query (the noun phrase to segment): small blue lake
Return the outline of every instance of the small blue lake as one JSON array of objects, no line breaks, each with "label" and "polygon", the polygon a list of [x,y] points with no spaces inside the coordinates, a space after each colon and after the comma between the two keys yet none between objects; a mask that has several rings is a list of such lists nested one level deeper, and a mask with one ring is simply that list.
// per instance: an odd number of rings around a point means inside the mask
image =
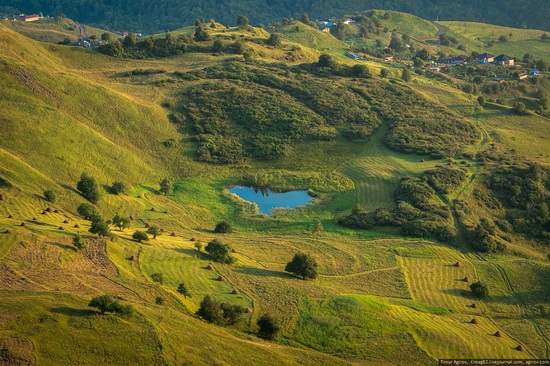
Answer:
[{"label": "small blue lake", "polygon": [[273,192],[269,190],[262,190],[251,187],[235,186],[228,191],[247,201],[257,204],[259,209],[259,212],[263,214],[269,215],[272,209],[277,208],[291,208],[293,209],[299,206],[304,206],[311,202],[312,198],[305,190],[296,191],[292,191],[281,193]]}]

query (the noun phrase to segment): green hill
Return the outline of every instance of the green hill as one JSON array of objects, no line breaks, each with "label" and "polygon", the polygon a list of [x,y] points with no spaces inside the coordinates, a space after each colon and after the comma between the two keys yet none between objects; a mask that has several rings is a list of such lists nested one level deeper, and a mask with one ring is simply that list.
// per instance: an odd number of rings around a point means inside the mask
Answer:
[{"label": "green hill", "polygon": [[[528,141],[536,124],[537,146],[544,153],[548,119],[544,111],[535,115],[535,95],[548,89],[545,79],[522,89],[532,100],[525,116],[494,100],[481,107],[471,95],[461,91],[458,77],[438,78],[417,73],[405,82],[401,67],[345,58],[346,44],[304,24],[282,29],[281,45],[265,44],[269,35],[261,29],[215,28],[209,29],[210,40],[197,42],[164,34],[145,44],[124,45],[117,58],[90,50],[35,42],[0,24],[0,154],[0,345],[2,361],[47,364],[355,364],[359,363],[429,365],[441,358],[548,358],[550,319],[539,309],[550,300],[546,284],[550,275],[545,242],[524,229],[537,223],[530,221],[547,200],[547,165],[526,169],[514,149],[525,155],[525,164],[540,157],[518,140]],[[308,188],[317,200],[296,210],[279,209],[269,217],[257,213],[257,208],[226,191],[236,183],[283,191]],[[76,208],[87,200],[75,189],[84,171],[96,179],[101,197],[96,207],[104,221],[119,214],[129,218],[129,228],[120,230],[110,223],[111,236],[99,237],[88,231],[93,225]],[[249,309],[236,324],[211,325],[194,314],[206,294],[225,304]],[[296,252],[307,252],[318,262],[318,278],[305,281],[284,271]],[[91,299],[105,293],[134,308],[132,315],[103,314],[87,305]],[[204,247],[215,238],[229,245],[235,264],[212,262]],[[258,318],[271,313],[280,327],[279,338],[269,342],[256,337]],[[515,183],[516,202],[503,200],[498,178]],[[506,250],[487,254],[471,246],[486,237]],[[478,280],[488,283],[489,298],[475,299],[468,286]],[[155,225],[161,234],[141,243],[131,238],[135,230],[146,231]],[[511,84],[496,97],[514,102],[523,84]],[[152,49],[173,51],[174,56],[137,59]],[[167,195],[159,193],[159,181],[167,176],[174,184]],[[222,234],[212,230],[221,221],[229,221],[234,231]],[[110,186],[118,180],[128,187],[124,193],[112,194]],[[71,242],[78,232],[87,246],[77,251]],[[356,219],[354,228],[338,224],[343,214]],[[57,193],[56,202],[46,201],[46,189]],[[184,296],[176,290],[184,282],[191,296]],[[443,227],[449,237],[433,240]],[[216,52],[211,51],[217,39],[223,46]],[[387,78],[378,75],[381,68],[389,69]],[[319,61],[322,53],[333,57]]]}]

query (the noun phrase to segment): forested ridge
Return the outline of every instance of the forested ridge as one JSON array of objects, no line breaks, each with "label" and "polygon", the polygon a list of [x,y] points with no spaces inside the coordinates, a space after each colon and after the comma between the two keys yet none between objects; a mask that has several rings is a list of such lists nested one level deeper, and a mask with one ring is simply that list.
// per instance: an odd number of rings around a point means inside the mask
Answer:
[{"label": "forested ridge", "polygon": [[222,0],[191,1],[182,2],[173,0],[145,1],[99,0],[78,0],[74,1],[64,0],[3,0],[0,4],[0,12],[10,16],[17,12],[32,13],[42,12],[46,15],[56,16],[63,14],[82,23],[113,29],[147,33],[174,29],[193,22],[196,18],[215,19],[226,24],[233,24],[239,14],[246,14],[253,24],[276,22],[283,17],[298,17],[307,12],[312,19],[320,19],[334,16],[339,17],[356,12],[372,9],[383,9],[407,12],[427,19],[477,21],[515,27],[524,27],[550,30],[550,3],[531,0],[522,1],[502,0],[488,0],[481,2],[473,0],[452,1],[444,0],[401,0],[397,1],[379,0],[340,1],[334,0],[321,1],[317,0],[292,1],[288,0],[265,0],[261,1],[243,0],[234,1]]}]

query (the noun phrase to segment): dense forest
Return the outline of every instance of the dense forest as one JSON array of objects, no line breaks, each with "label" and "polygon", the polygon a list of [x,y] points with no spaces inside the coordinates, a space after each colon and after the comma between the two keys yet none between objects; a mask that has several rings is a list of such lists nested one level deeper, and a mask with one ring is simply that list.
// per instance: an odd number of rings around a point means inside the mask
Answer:
[{"label": "dense forest", "polygon": [[550,3],[538,1],[487,0],[482,2],[475,0],[452,1],[444,0],[401,0],[397,1],[379,0],[356,0],[336,1],[303,0],[301,1],[275,0],[253,1],[249,0],[191,1],[181,2],[173,0],[146,1],[94,0],[46,0],[4,0],[0,7],[0,12],[10,16],[17,12],[32,13],[42,12],[46,15],[56,16],[63,14],[82,23],[114,29],[148,33],[178,28],[185,24],[190,24],[197,18],[214,18],[226,24],[233,24],[239,14],[246,14],[253,24],[268,23],[279,20],[283,17],[298,17],[307,12],[312,19],[342,16],[369,9],[383,9],[407,12],[428,19],[477,21],[515,27],[524,27],[550,30]]}]

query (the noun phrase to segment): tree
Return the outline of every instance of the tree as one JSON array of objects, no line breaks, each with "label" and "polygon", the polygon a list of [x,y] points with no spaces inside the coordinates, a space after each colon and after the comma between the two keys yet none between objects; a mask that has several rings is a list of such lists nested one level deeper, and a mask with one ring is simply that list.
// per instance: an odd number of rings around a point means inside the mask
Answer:
[{"label": "tree", "polygon": [[249,21],[247,17],[243,15],[239,15],[237,19],[237,26],[240,27],[247,27],[249,25]]},{"label": "tree", "polygon": [[387,70],[388,69],[382,68],[380,72],[380,76],[384,78],[387,78],[389,75],[389,71]]},{"label": "tree", "polygon": [[220,303],[214,300],[208,295],[206,295],[201,302],[199,308],[196,313],[199,316],[208,322],[218,324],[220,325],[223,324],[223,311],[221,307]]},{"label": "tree", "polygon": [[205,250],[214,261],[229,264],[235,263],[235,258],[231,254],[231,249],[229,245],[222,243],[219,239],[214,239],[208,243],[208,244],[205,248]]},{"label": "tree", "polygon": [[84,249],[86,246],[86,244],[82,238],[79,234],[76,234],[72,239],[72,244],[79,250]]},{"label": "tree", "polygon": [[278,323],[275,318],[268,314],[264,314],[258,319],[257,324],[259,328],[257,333],[260,338],[267,340],[274,340],[277,336],[280,330],[280,327]]},{"label": "tree", "polygon": [[123,45],[126,47],[131,47],[137,44],[137,38],[135,34],[134,33],[130,33],[124,38],[123,43]]},{"label": "tree", "polygon": [[419,58],[423,60],[424,61],[428,61],[430,55],[427,49],[423,48],[419,50],[418,50],[415,55],[415,58]]},{"label": "tree", "polygon": [[357,77],[366,78],[372,77],[369,69],[366,65],[358,64],[357,64],[353,66],[352,71],[353,75]]},{"label": "tree", "polygon": [[119,181],[115,181],[117,182],[113,182],[112,186],[110,188],[110,192],[117,195],[120,194],[125,193],[125,192],[127,188],[126,186],[123,182]]},{"label": "tree", "polygon": [[301,277],[305,280],[309,278],[310,279],[315,279],[318,274],[317,269],[318,265],[315,259],[309,255],[304,253],[297,253],[291,261],[285,266],[285,271],[289,272]]},{"label": "tree", "polygon": [[227,303],[223,303],[222,302],[221,307],[226,324],[232,325],[235,324],[240,321],[242,317],[244,314],[245,310],[242,306],[238,305],[232,305]]},{"label": "tree", "polygon": [[113,308],[116,301],[111,295],[104,295],[93,298],[88,305],[89,306],[98,308],[102,314],[108,311],[113,311]]},{"label": "tree", "polygon": [[150,276],[153,281],[158,283],[163,284],[164,280],[164,277],[162,273],[152,273]]},{"label": "tree", "polygon": [[101,40],[105,41],[109,41],[111,38],[110,34],[106,32],[101,35]]},{"label": "tree", "polygon": [[522,102],[516,102],[513,106],[513,108],[516,113],[520,115],[528,115],[529,113],[524,103]]},{"label": "tree", "polygon": [[159,182],[160,188],[159,187],[159,192],[163,193],[166,195],[167,195],[171,192],[172,188],[172,183],[168,178],[164,178]]},{"label": "tree", "polygon": [[147,229],[147,234],[153,235],[153,239],[156,239],[157,236],[161,235],[161,230],[158,226],[154,225]]},{"label": "tree", "polygon": [[232,227],[230,223],[226,221],[222,221],[222,222],[217,223],[214,230],[215,233],[230,233],[233,231]]},{"label": "tree", "polygon": [[484,283],[479,281],[471,284],[470,286],[471,292],[472,290],[473,295],[481,299],[487,298],[489,295],[489,291],[487,285]]},{"label": "tree", "polygon": [[51,190],[47,190],[43,193],[46,200],[53,203],[57,200],[57,195],[55,191]]},{"label": "tree", "polygon": [[310,25],[311,23],[311,21],[309,17],[305,12],[300,19],[301,22],[307,25]]},{"label": "tree", "polygon": [[140,243],[143,241],[148,241],[149,239],[148,234],[142,231],[137,230],[133,233],[132,238],[135,240]]},{"label": "tree", "polygon": [[82,204],[78,206],[77,211],[79,215],[88,220],[92,219],[94,217],[99,215],[99,213],[97,207],[89,203],[82,203]]},{"label": "tree", "polygon": [[77,184],[77,190],[80,191],[83,196],[91,202],[95,204],[99,201],[100,197],[100,192],[99,194],[98,186],[94,178],[84,172],[81,176],[80,180]]},{"label": "tree", "polygon": [[413,64],[415,68],[422,68],[425,64],[424,60],[420,59],[422,58],[416,57]]},{"label": "tree", "polygon": [[204,245],[200,242],[196,242],[194,245],[194,247],[198,250],[196,251],[201,252],[201,250],[203,246]]},{"label": "tree", "polygon": [[536,68],[540,71],[545,71],[549,70],[549,67],[548,62],[542,59],[536,62]]},{"label": "tree", "polygon": [[542,304],[541,303],[538,307],[541,317],[545,317],[547,315],[548,311],[548,309],[546,305]]},{"label": "tree", "polygon": [[338,65],[334,58],[330,55],[326,54],[323,54],[319,56],[318,63],[317,63],[319,67],[326,67],[334,69],[338,67]]},{"label": "tree", "polygon": [[124,217],[120,215],[118,213],[113,217],[112,222],[112,224],[117,227],[118,227],[120,231],[122,231],[130,226],[130,220],[128,217]]},{"label": "tree", "polygon": [[184,295],[184,297],[186,300],[188,296],[191,297],[189,290],[185,284],[184,283],[180,283],[178,286],[177,290],[180,294]]},{"label": "tree", "polygon": [[91,35],[90,38],[89,36],[90,40],[95,41],[97,40],[97,35],[93,34],[95,35]]},{"label": "tree", "polygon": [[241,39],[237,39],[233,45],[233,49],[236,54],[241,54],[245,53],[246,49],[246,43]]},{"label": "tree", "polygon": [[212,50],[212,51],[216,53],[221,52],[223,52],[224,48],[223,42],[219,39],[214,40]]},{"label": "tree", "polygon": [[100,237],[107,237],[111,235],[111,231],[110,231],[108,223],[103,220],[100,216],[96,216],[92,222],[92,224],[89,230],[90,233],[96,234]]},{"label": "tree", "polygon": [[402,70],[402,79],[406,82],[410,82],[412,79],[412,77],[411,73],[409,69],[406,68]]},{"label": "tree", "polygon": [[205,26],[203,25],[201,25],[195,28],[194,36],[194,39],[196,42],[207,41],[210,39],[210,36]]},{"label": "tree", "polygon": [[278,33],[272,33],[269,38],[265,41],[266,43],[267,44],[275,47],[279,47],[281,44],[281,35]]},{"label": "tree", "polygon": [[479,96],[477,99],[478,103],[481,107],[485,106],[486,101],[484,96]]}]

